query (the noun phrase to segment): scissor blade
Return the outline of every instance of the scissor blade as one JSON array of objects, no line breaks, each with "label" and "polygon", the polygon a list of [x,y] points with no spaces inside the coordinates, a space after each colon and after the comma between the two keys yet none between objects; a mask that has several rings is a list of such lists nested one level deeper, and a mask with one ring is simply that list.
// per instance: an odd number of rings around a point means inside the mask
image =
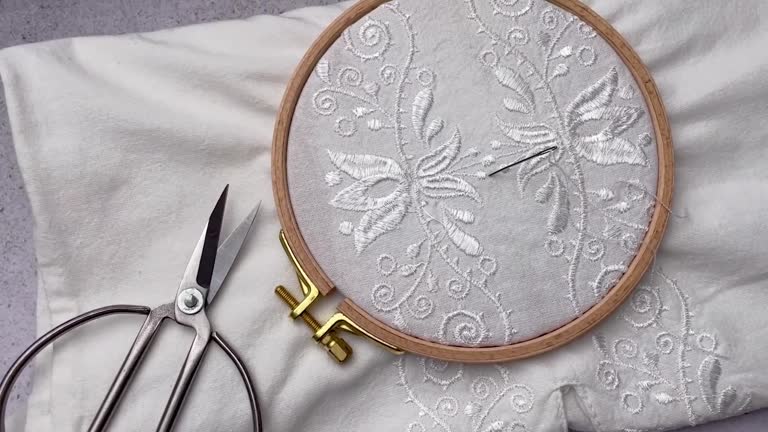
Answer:
[{"label": "scissor blade", "polygon": [[210,304],[218,292],[231,269],[254,223],[254,221],[260,209],[261,202],[259,202],[245,219],[229,236],[222,244],[219,248],[207,301]]},{"label": "scissor blade", "polygon": [[196,279],[198,285],[203,288],[210,288],[213,273],[218,250],[218,246],[222,225],[229,185],[227,185],[221,195],[209,218],[206,230],[205,237],[200,257]]}]

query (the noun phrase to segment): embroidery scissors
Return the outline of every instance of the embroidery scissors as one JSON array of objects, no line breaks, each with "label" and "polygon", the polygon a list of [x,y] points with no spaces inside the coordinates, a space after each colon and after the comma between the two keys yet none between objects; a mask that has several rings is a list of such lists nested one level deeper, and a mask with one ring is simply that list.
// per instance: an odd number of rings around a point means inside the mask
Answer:
[{"label": "embroidery scissors", "polygon": [[60,325],[47,333],[31,345],[12,366],[0,384],[0,432],[5,432],[4,420],[7,401],[14,382],[27,363],[33,359],[39,352],[61,336],[88,322],[113,314],[139,314],[148,315],[146,319],[89,428],[89,432],[101,432],[105,430],[118,406],[121,398],[140,365],[163,320],[170,319],[181,325],[193,328],[196,334],[174,386],[156,430],[160,432],[171,431],[210,342],[215,342],[228,356],[237,368],[246,386],[255,432],[261,432],[261,419],[254,385],[245,366],[236,353],[222,337],[214,331],[206,315],[206,308],[214,299],[245,242],[260,207],[260,203],[219,247],[219,242],[228,190],[228,185],[222,193],[194,250],[173,301],[153,309],[145,306],[113,305],[87,312]]}]

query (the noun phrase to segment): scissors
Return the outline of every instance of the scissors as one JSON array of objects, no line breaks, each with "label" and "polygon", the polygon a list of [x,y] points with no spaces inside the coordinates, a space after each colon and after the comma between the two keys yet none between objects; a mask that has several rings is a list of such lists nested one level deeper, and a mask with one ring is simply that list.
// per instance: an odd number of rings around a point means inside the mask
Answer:
[{"label": "scissors", "polygon": [[42,350],[61,336],[86,323],[112,314],[142,314],[148,316],[89,428],[89,432],[101,432],[105,430],[133,376],[139,367],[161,324],[166,319],[170,319],[181,325],[194,328],[196,335],[166,405],[156,431],[161,432],[171,431],[210,341],[215,342],[228,356],[237,368],[245,384],[252,416],[254,432],[261,432],[261,418],[254,385],[244,364],[233,349],[212,327],[206,314],[206,308],[214,299],[231,268],[249,233],[260,207],[260,203],[219,247],[219,242],[228,190],[228,185],[222,193],[194,250],[173,301],[153,309],[145,306],[113,305],[87,312],[60,325],[39,338],[17,360],[0,383],[0,432],[5,432],[4,424],[6,404],[15,381],[25,366]]}]

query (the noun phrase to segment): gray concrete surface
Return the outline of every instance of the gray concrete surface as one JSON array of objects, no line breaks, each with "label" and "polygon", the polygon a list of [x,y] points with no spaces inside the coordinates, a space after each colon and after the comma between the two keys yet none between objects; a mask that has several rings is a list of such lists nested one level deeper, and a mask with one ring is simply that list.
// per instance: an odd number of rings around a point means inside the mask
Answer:
[{"label": "gray concrete surface", "polygon": [[[331,4],[341,0],[60,0],[0,0],[0,48],[25,43],[75,36],[140,32],[216,20],[246,17],[260,13],[276,14],[302,6]],[[0,91],[0,243],[0,363],[0,374],[4,374],[12,362],[34,338],[35,330],[36,280],[34,251],[32,239],[32,216],[16,161],[3,96]],[[727,421],[685,430],[691,432],[762,432],[768,430],[768,412],[762,412]],[[31,388],[29,377],[25,375],[17,385],[10,406],[11,412],[23,403]]]}]

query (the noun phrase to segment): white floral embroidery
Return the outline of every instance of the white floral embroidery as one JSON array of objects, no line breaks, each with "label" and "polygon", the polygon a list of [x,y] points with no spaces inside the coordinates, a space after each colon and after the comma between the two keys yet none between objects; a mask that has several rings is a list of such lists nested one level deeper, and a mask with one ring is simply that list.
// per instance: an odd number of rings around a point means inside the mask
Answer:
[{"label": "white floral embroidery", "polygon": [[[488,279],[496,272],[497,260],[485,253],[480,241],[470,232],[477,219],[471,206],[482,207],[484,203],[474,183],[486,177],[486,173],[472,168],[491,165],[496,159],[481,158],[480,152],[474,148],[464,149],[459,127],[449,128],[445,120],[432,114],[435,98],[433,89],[438,75],[428,67],[414,68],[415,36],[408,17],[395,2],[385,6],[401,25],[410,48],[401,65],[384,64],[376,77],[368,77],[356,67],[348,65],[333,65],[324,60],[318,63],[316,74],[325,85],[314,94],[313,107],[320,116],[337,115],[339,96],[356,102],[351,116],[340,114],[336,121],[336,132],[345,137],[353,136],[357,131],[357,121],[363,120],[371,131],[391,130],[398,158],[369,154],[352,154],[328,150],[327,154],[333,170],[325,175],[328,187],[342,187],[329,202],[335,209],[362,214],[351,233],[355,249],[360,256],[380,238],[397,229],[406,218],[413,218],[422,228],[423,234],[404,250],[405,262],[400,262],[391,254],[379,256],[379,273],[385,279],[375,285],[371,294],[373,305],[381,312],[391,313],[395,324],[402,329],[408,329],[408,319],[424,320],[434,312],[434,303],[431,297],[440,283],[433,270],[438,262],[456,275],[445,282],[448,295],[456,299],[463,299],[473,290],[479,290],[495,307],[504,330],[503,340],[510,341],[515,332],[510,323],[510,312],[502,306],[501,293],[488,291]],[[483,313],[476,313],[461,306],[444,314],[434,339],[461,345],[478,345],[488,341],[491,335]],[[363,62],[382,60],[393,41],[392,24],[369,18],[357,29],[359,44],[353,36],[355,29],[346,30],[344,38],[347,50]],[[417,159],[406,150],[406,131],[410,132],[426,151]],[[387,106],[379,97],[381,86],[397,86],[394,106]],[[417,84],[422,87],[408,104],[405,100],[405,87]],[[392,278],[405,279],[409,285],[402,293]],[[382,264],[383,256],[397,268],[397,272]],[[462,265],[461,256],[475,261],[471,266]],[[411,120],[406,123],[402,117],[408,111]]]},{"label": "white floral embroidery", "polygon": [[[395,364],[399,378],[399,383],[405,390],[407,404],[413,404],[418,408],[421,419],[410,423],[408,430],[426,431],[432,427],[445,432],[459,431],[488,432],[529,432],[528,417],[536,402],[534,392],[529,386],[515,382],[508,369],[501,366],[490,366],[478,374],[478,369],[468,373],[463,365],[409,356],[398,360]],[[412,382],[414,376],[423,376],[423,384],[416,386]],[[464,384],[465,379],[469,388],[459,390],[454,387]]]},{"label": "white floral embroidery", "polygon": [[[497,197],[491,194],[494,179],[483,181],[487,173],[552,145],[559,150],[514,169],[501,190],[509,201],[542,218],[523,222],[534,247],[523,251],[559,269],[546,280],[556,281],[556,294],[564,296],[562,310],[545,311],[573,318],[597,302],[622,278],[646,233],[648,221],[656,205],[654,194],[655,144],[639,86],[590,26],[542,0],[465,0],[444,5],[454,18],[468,17],[460,25],[471,44],[456,51],[446,64],[463,64],[491,90],[479,105],[461,106],[463,100],[478,101],[446,70],[426,51],[429,44],[443,39],[410,17],[424,17],[416,2],[389,2],[350,28],[327,60],[319,61],[302,109],[315,111],[311,119],[335,138],[313,141],[313,180],[328,186],[318,200],[332,212],[333,250],[345,249],[343,264],[360,264],[362,275],[348,293],[384,321],[414,336],[452,345],[498,345],[522,340],[518,318],[522,288],[507,282],[512,272],[524,267],[502,256],[487,234],[500,232],[488,216]],[[581,379],[596,380],[616,411],[636,422],[667,411],[688,416],[692,424],[748,409],[751,397],[726,379],[728,345],[714,332],[696,327],[687,297],[670,281],[640,287],[625,308],[613,318],[619,330],[596,336],[593,367]],[[397,360],[395,370],[405,404],[417,411],[399,430],[420,431],[522,431],[539,426],[540,409],[564,377],[555,366],[551,382],[545,379],[534,387],[521,383],[515,368],[535,376],[528,362],[477,367],[406,356]]]},{"label": "white floral embroidery", "polygon": [[[629,324],[633,336],[608,341],[604,335],[599,333],[592,337],[604,360],[597,365],[597,381],[608,391],[619,393],[621,407],[632,414],[641,414],[650,403],[660,408],[679,409],[684,410],[691,425],[696,425],[706,420],[741,413],[748,409],[751,399],[751,394],[742,395],[732,386],[723,387],[723,363],[726,359],[719,349],[716,336],[694,325],[694,315],[688,296],[675,282],[659,271],[655,271],[650,284],[638,288],[617,319],[622,320]],[[649,338],[641,337],[654,329],[658,331],[655,338]]]},{"label": "white floral embroidery", "polygon": [[[472,118],[481,122],[464,121],[451,105],[473,100],[460,92],[452,99],[456,76],[416,45],[434,43],[433,37],[417,32],[411,19],[422,12],[405,10],[399,2],[389,2],[348,29],[333,51],[317,64],[308,98],[317,121],[338,137],[313,146],[324,149],[320,165],[335,226],[353,253],[344,258],[360,260],[364,275],[346,281],[345,293],[390,325],[412,335],[433,341],[466,346],[488,346],[506,344],[538,336],[578,316],[602,298],[625,272],[644,237],[654,204],[651,155],[656,155],[640,96],[621,90],[635,86],[628,71],[607,58],[605,41],[593,39],[576,18],[539,0],[465,0],[447,7],[453,12],[469,11],[462,25],[466,31],[477,25],[479,37],[468,31],[470,71],[490,86],[492,96]],[[531,261],[550,256],[556,272],[546,283],[546,296],[560,295],[569,308],[560,307],[537,328],[518,300],[527,288],[518,286],[518,273],[541,271],[511,257],[495,230],[517,229],[514,217],[500,222],[499,207],[516,212],[515,205],[524,213],[543,213],[542,220],[523,221],[538,238],[527,239],[520,251]],[[487,173],[553,146],[558,149],[544,157],[533,159],[515,168],[520,199],[501,189],[512,183],[503,174],[490,180]],[[515,321],[514,308],[526,318]],[[505,261],[496,257],[503,248]],[[318,160],[308,161],[314,170]]]},{"label": "white floral embroidery", "polygon": [[[377,238],[387,232],[396,228],[405,216],[409,204],[408,193],[408,186],[401,168],[395,161],[387,158],[370,155],[350,155],[328,151],[329,158],[337,169],[351,177],[355,182],[340,191],[333,199],[330,204],[339,209],[364,212],[357,227],[354,231],[354,241],[356,249],[360,253]],[[395,188],[387,195],[377,198],[372,197],[369,192],[375,185],[389,180],[395,183]]]},{"label": "white floral embroidery", "polygon": [[[567,63],[569,58],[575,58],[582,67],[589,68],[597,63],[597,52],[589,44],[576,47],[561,42],[568,31],[577,31],[587,38],[592,38],[595,33],[576,18],[552,7],[545,7],[539,13],[542,30],[535,36],[544,58],[537,63],[518,47],[518,38],[507,37],[491,28],[479,11],[477,0],[466,0],[469,12],[468,17],[478,25],[478,33],[486,36],[492,45],[480,54],[479,61],[489,69],[502,88],[508,91],[502,102],[504,110],[496,115],[495,122],[504,138],[490,142],[493,149],[510,151],[496,156],[501,166],[507,157],[525,158],[556,145],[557,150],[546,157],[535,158],[521,165],[517,173],[518,188],[524,195],[533,181],[544,178],[534,193],[534,201],[551,207],[547,222],[545,248],[550,255],[568,260],[567,293],[575,314],[581,314],[587,305],[579,297],[577,283],[583,257],[598,264],[596,280],[592,284],[596,298],[603,297],[618,278],[607,277],[618,272],[619,278],[626,269],[627,263],[607,263],[603,261],[609,242],[637,249],[637,238],[644,235],[646,226],[623,226],[616,235],[625,236],[627,240],[607,238],[592,232],[590,214],[596,210],[603,214],[605,222],[612,225],[612,208],[601,205],[617,195],[613,188],[621,185],[605,185],[597,194],[587,189],[588,180],[582,165],[586,162],[606,167],[622,164],[647,167],[649,162],[642,145],[633,143],[623,135],[635,125],[645,111],[639,106],[616,104],[616,95],[619,85],[619,75],[616,67],[610,67],[602,78],[580,92],[567,106],[559,103],[563,95],[553,90],[556,81],[574,72],[574,66]],[[508,2],[509,10],[504,15],[514,22],[530,12],[536,13],[536,7],[520,2]],[[548,122],[532,121],[540,107],[536,105],[540,99],[555,113]],[[651,201],[641,204],[618,203],[621,213],[645,210]],[[634,95],[622,90],[623,99],[631,99]],[[640,234],[624,232],[627,227],[637,229]],[[510,63],[505,59],[509,54],[517,61]],[[576,234],[567,232],[572,225]],[[496,6],[492,5],[494,15],[498,14]],[[647,192],[643,197],[652,198]],[[572,237],[564,241],[563,236]]]}]

